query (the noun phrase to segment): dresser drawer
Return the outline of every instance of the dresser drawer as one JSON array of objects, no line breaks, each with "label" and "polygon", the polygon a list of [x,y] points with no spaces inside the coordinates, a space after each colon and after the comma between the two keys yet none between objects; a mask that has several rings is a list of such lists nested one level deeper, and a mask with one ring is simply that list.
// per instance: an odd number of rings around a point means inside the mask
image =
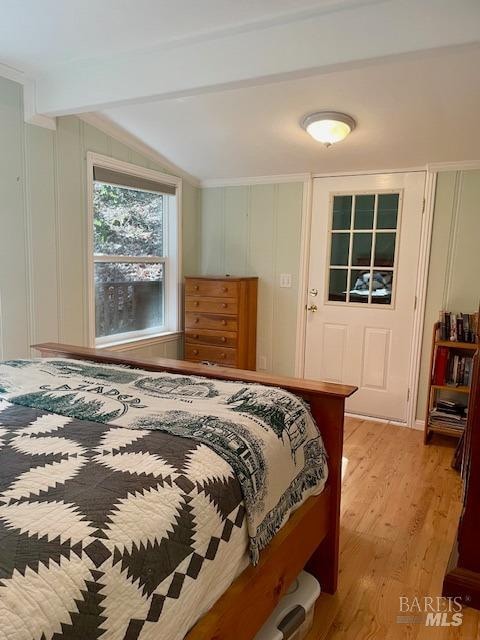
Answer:
[{"label": "dresser drawer", "polygon": [[236,349],[192,344],[186,341],[185,348],[185,356],[188,360],[195,361],[208,361],[220,364],[231,365],[236,365],[237,353]]},{"label": "dresser drawer", "polygon": [[218,331],[205,329],[201,330],[190,330],[185,330],[185,340],[190,344],[203,344],[207,345],[228,347],[235,348],[237,345],[237,333],[225,331]]},{"label": "dresser drawer", "polygon": [[188,296],[200,296],[223,297],[227,297],[236,298],[238,295],[238,282],[226,280],[215,280],[189,279],[185,283],[185,294]]},{"label": "dresser drawer", "polygon": [[185,300],[185,307],[186,311],[199,312],[222,313],[221,314],[237,315],[238,311],[238,306],[236,298],[220,298],[208,297],[198,298],[194,296],[188,296]]},{"label": "dresser drawer", "polygon": [[212,329],[230,331],[237,331],[238,327],[238,322],[235,316],[209,314],[205,313],[195,313],[186,311],[185,316],[185,328]]}]

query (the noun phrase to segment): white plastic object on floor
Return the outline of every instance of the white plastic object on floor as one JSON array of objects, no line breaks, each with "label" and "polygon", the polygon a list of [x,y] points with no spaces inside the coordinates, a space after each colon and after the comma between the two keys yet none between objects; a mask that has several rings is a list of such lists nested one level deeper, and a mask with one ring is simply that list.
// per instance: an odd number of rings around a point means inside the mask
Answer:
[{"label": "white plastic object on floor", "polygon": [[282,598],[268,620],[253,640],[303,640],[312,628],[315,603],[319,596],[321,591],[320,585],[315,577],[303,570],[298,577],[292,584],[288,591]]}]

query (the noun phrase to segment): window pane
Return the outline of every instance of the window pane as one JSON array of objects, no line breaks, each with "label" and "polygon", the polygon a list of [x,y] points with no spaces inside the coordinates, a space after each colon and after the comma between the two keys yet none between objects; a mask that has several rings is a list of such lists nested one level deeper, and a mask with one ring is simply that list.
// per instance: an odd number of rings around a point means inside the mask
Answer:
[{"label": "window pane", "polygon": [[352,262],[352,266],[364,266],[362,267],[370,266],[371,259],[372,239],[372,233],[355,233],[353,239]]},{"label": "window pane", "polygon": [[350,229],[351,223],[352,195],[336,195],[333,199],[333,217],[332,230],[341,230]]},{"label": "window pane", "polygon": [[100,337],[133,331],[151,329],[163,326],[163,305],[164,281],[163,264],[157,263],[152,264],[138,263],[95,263],[95,290],[96,336]]},{"label": "window pane", "polygon": [[374,216],[375,196],[373,195],[357,195],[355,201],[355,208],[354,229],[372,229],[373,227]]},{"label": "window pane", "polygon": [[153,256],[163,256],[163,195],[159,194],[120,187],[99,182],[94,182],[94,253],[98,255]]},{"label": "window pane", "polygon": [[346,269],[330,269],[329,288],[329,294],[328,299],[331,301],[346,301],[347,278],[348,270]]},{"label": "window pane", "polygon": [[348,265],[350,234],[348,233],[333,233],[331,240],[331,253],[330,264],[332,265],[339,266]]},{"label": "window pane", "polygon": [[393,283],[393,271],[374,271],[372,287],[373,288],[372,295],[372,303],[377,304],[391,304],[392,289]]},{"label": "window pane", "polygon": [[369,299],[370,281],[370,270],[352,270],[351,274],[350,297],[350,302],[363,303],[368,303]]},{"label": "window pane", "polygon": [[377,224],[377,229],[397,229],[397,222],[399,199],[399,194],[378,194],[378,201]]},{"label": "window pane", "polygon": [[393,267],[394,263],[395,245],[396,233],[377,233],[376,238],[374,265],[378,267]]}]

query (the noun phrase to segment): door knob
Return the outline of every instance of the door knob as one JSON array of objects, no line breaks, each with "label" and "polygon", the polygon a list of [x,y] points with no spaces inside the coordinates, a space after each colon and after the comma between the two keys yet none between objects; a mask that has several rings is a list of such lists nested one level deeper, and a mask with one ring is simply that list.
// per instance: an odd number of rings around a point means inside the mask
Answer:
[{"label": "door knob", "polygon": [[307,306],[307,311],[316,312],[318,309],[317,305],[313,304],[308,307]]}]

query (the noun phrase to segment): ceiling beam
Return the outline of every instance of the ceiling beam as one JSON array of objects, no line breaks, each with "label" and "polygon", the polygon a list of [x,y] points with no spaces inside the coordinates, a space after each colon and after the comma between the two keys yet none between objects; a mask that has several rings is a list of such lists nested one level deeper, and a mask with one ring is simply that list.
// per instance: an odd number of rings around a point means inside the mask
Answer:
[{"label": "ceiling beam", "polygon": [[137,52],[59,65],[35,79],[35,103],[37,113],[50,117],[99,110],[125,104],[197,94],[202,92],[256,84],[303,76],[376,59],[439,48],[480,42],[480,2],[476,0],[373,0],[369,2],[351,2],[330,12],[322,12],[280,24],[175,43]]}]

